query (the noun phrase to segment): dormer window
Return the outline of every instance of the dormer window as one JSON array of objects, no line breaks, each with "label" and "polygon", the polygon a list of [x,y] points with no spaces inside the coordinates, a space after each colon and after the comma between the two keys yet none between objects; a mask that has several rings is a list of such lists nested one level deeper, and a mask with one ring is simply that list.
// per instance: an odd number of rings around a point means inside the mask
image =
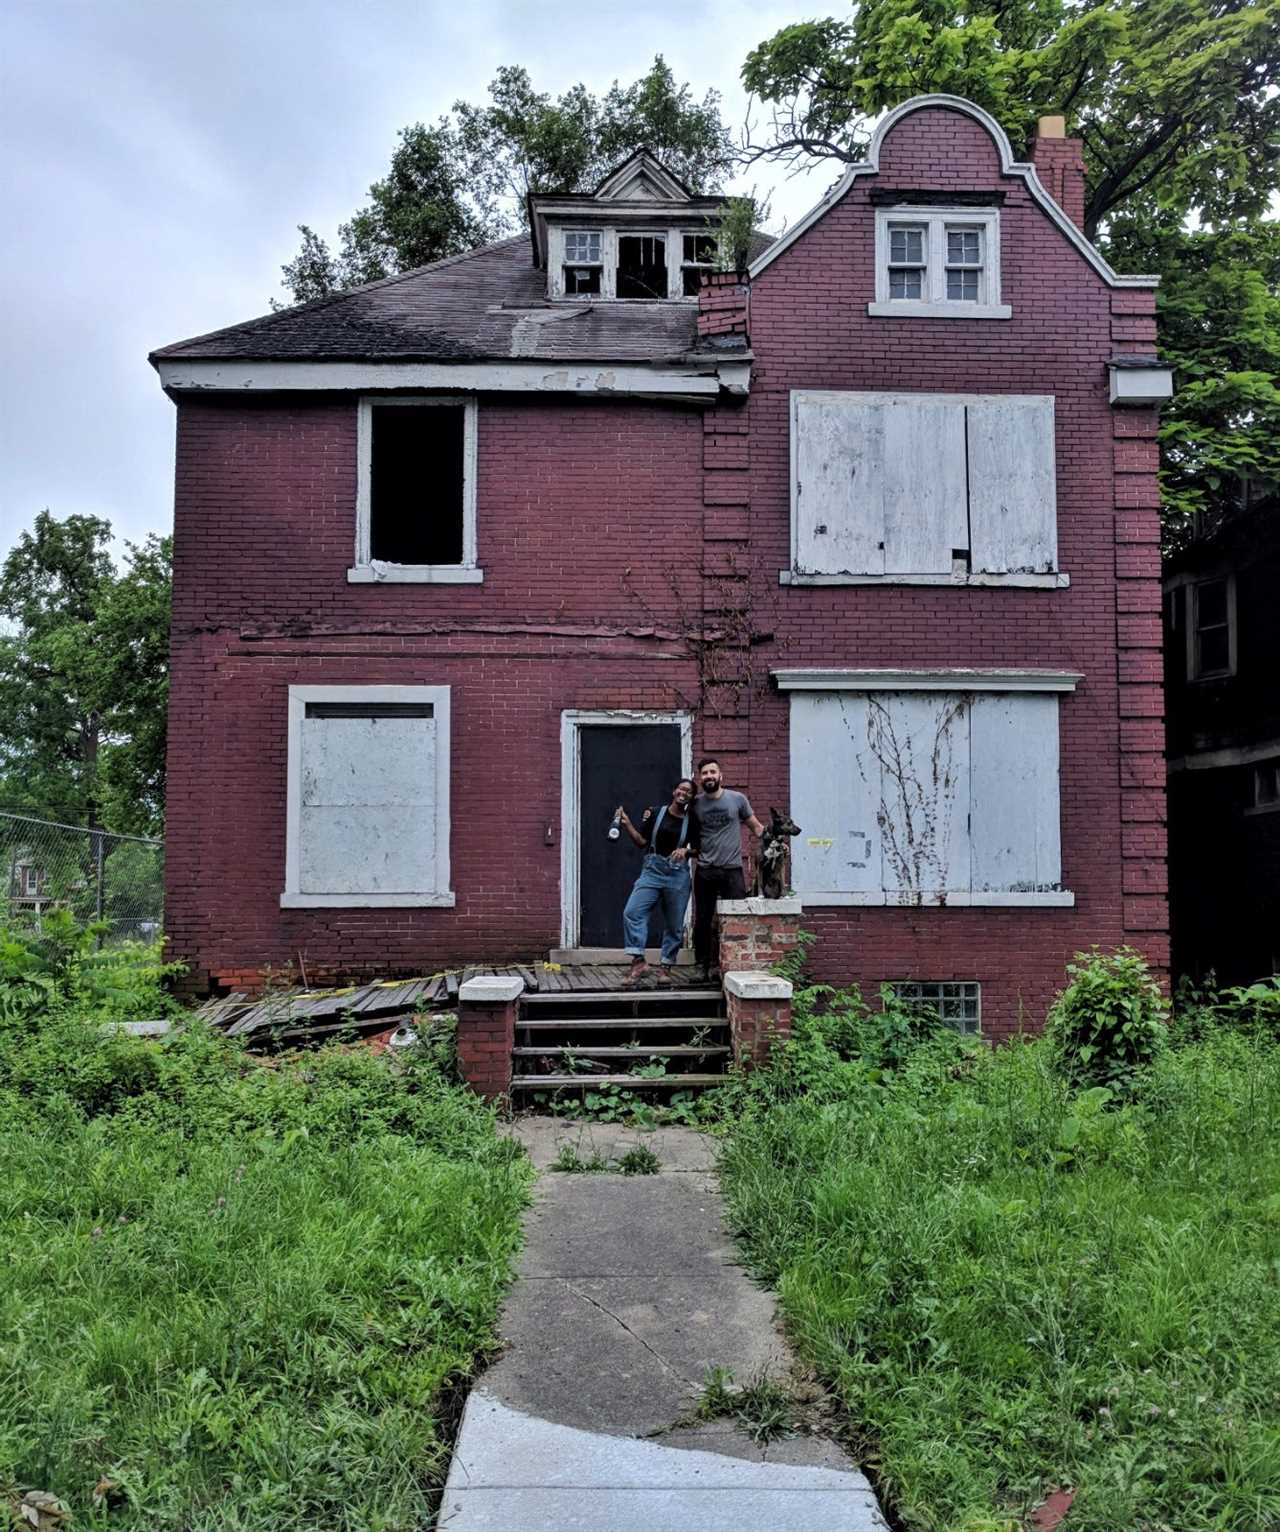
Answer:
[{"label": "dormer window", "polygon": [[563,279],[565,295],[600,295],[603,267],[601,230],[566,231],[564,237],[564,258]]},{"label": "dormer window", "polygon": [[703,272],[715,270],[719,253],[719,240],[715,234],[697,233],[683,233],[682,238],[682,290],[685,297],[696,297],[700,290]]},{"label": "dormer window", "polygon": [[616,297],[620,299],[665,299],[668,295],[668,285],[666,261],[666,239],[660,236],[642,235],[628,235],[620,233],[617,240],[618,258],[616,277]]}]

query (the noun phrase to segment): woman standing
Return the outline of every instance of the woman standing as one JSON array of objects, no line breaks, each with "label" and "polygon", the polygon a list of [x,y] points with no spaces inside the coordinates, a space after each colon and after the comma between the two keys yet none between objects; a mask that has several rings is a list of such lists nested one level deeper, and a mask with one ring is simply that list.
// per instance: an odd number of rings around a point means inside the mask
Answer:
[{"label": "woman standing", "polygon": [[645,954],[650,915],[656,905],[660,907],[663,926],[658,984],[673,983],[672,970],[682,943],[686,912],[691,892],[690,856],[697,853],[699,825],[688,809],[697,791],[691,778],[681,778],[674,787],[670,803],[656,813],[646,808],[642,817],[642,829],[637,829],[620,805],[616,819],[636,846],[645,852],[643,865],[623,912],[625,949],[632,960],[625,987],[636,987],[648,971]]}]

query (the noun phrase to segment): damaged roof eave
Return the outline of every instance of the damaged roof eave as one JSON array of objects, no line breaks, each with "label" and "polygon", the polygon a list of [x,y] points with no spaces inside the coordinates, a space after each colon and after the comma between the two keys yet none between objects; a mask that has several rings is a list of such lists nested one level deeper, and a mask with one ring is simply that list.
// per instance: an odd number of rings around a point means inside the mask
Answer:
[{"label": "damaged roof eave", "polygon": [[163,387],[170,395],[293,392],[505,392],[663,397],[693,396],[710,401],[722,391],[738,397],[749,393],[752,363],[749,353],[726,356],[691,353],[657,363],[534,359],[459,363],[423,361],[324,361],[152,358]]}]

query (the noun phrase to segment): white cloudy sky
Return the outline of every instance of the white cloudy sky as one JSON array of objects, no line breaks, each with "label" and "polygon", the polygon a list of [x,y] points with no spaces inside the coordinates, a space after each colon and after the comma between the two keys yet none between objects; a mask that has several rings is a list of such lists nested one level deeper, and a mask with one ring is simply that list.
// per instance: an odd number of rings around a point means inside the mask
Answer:
[{"label": "white cloudy sky", "polygon": [[[440,114],[458,97],[479,100],[498,65],[522,62],[540,89],[556,93],[580,80],[595,90],[639,77],[661,50],[680,80],[721,90],[730,122],[740,123],[746,106],[736,75],[746,51],[789,21],[843,9],[842,0],[802,8],[775,0],[659,0],[552,5],[500,0],[8,0],[0,26],[1,286],[7,312],[0,333],[0,555],[40,509],[102,515],[131,540],[171,526],[173,411],[145,357],[153,347],[265,313],[303,221],[328,234],[361,203],[369,182],[384,173],[399,127]],[[795,221],[833,178],[825,166],[801,182],[754,172],[758,188],[779,180],[772,223]]]}]

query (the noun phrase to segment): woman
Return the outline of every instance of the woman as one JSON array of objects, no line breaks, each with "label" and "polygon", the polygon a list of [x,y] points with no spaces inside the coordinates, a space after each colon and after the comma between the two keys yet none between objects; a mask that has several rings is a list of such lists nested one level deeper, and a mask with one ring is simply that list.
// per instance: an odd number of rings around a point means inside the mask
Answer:
[{"label": "woman", "polygon": [[655,904],[660,907],[663,924],[658,984],[674,983],[672,969],[680,951],[691,888],[689,857],[697,851],[697,822],[688,809],[697,791],[691,778],[681,778],[674,787],[670,803],[653,815],[652,809],[645,809],[641,829],[637,829],[620,805],[617,811],[617,820],[635,845],[645,852],[643,867],[623,911],[625,949],[632,960],[625,987],[636,987],[649,970],[644,956],[650,916]]}]

